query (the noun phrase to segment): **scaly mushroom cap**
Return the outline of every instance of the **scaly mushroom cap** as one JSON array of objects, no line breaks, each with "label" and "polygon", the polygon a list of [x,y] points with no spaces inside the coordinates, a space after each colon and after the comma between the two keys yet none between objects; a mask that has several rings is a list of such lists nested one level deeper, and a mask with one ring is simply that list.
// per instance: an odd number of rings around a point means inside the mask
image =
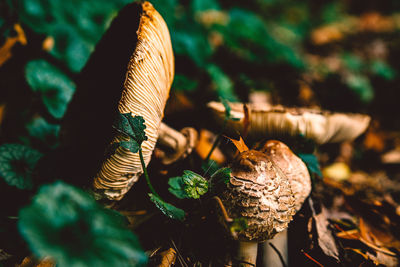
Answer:
[{"label": "scaly mushroom cap", "polygon": [[[366,130],[370,121],[370,116],[359,114],[334,113],[325,111],[303,108],[288,108],[281,106],[273,106],[266,104],[246,104],[249,112],[249,124],[248,135],[255,138],[263,138],[267,134],[273,135],[277,134],[296,135],[301,134],[316,141],[317,143],[321,144],[329,142],[340,142],[354,139]],[[231,113],[235,118],[239,118],[239,121],[228,121],[228,128],[234,132],[238,131],[243,134],[244,130],[244,123],[245,115],[242,103],[229,103],[232,109]],[[216,102],[210,102],[208,105],[216,115],[216,117],[222,124],[225,114],[225,109],[222,103]]]},{"label": "scaly mushroom cap", "polygon": [[268,140],[260,151],[266,154],[271,161],[282,170],[289,180],[291,187],[291,189],[295,197],[295,206],[296,212],[300,210],[305,200],[311,192],[311,181],[309,173],[306,164],[290,150],[290,148],[283,143],[279,141],[275,140]]},{"label": "scaly mushroom cap", "polygon": [[280,232],[287,228],[289,223],[296,212],[295,206],[296,204],[289,180],[286,176],[268,157],[265,153],[253,150],[241,152],[231,166],[232,172],[230,180],[225,191],[221,194],[221,199],[230,217],[235,218],[244,217],[247,221],[248,228],[237,233],[237,239],[244,241],[254,241],[261,242],[274,237],[276,233]]},{"label": "scaly mushroom cap", "polygon": [[231,177],[226,189],[222,194],[221,199],[227,210],[229,216],[235,218],[243,217],[247,219],[248,228],[237,233],[237,238],[242,241],[255,241],[260,242],[273,238],[277,233],[286,229],[293,216],[301,207],[311,190],[311,184],[310,177],[305,164],[284,144],[278,141],[273,140],[266,143],[261,151],[251,150],[242,152],[231,165],[232,172]]},{"label": "scaly mushroom cap", "polygon": [[[169,91],[174,77],[174,60],[171,42],[169,32],[166,24],[162,17],[153,7],[149,2],[142,3],[142,13],[139,26],[137,33],[138,38],[137,45],[129,63],[121,99],[119,102],[118,109],[120,113],[132,113],[132,116],[138,115],[144,117],[146,128],[145,130],[148,140],[142,143],[143,154],[146,165],[150,162],[151,155],[157,141],[160,124],[163,117],[165,105],[169,95]],[[96,191],[104,195],[109,199],[114,200],[119,200],[130,188],[138,179],[142,173],[142,169],[138,153],[133,153],[119,146],[114,155],[103,162],[101,169],[95,177],[93,185]],[[111,143],[124,141],[126,137],[118,134]]]}]

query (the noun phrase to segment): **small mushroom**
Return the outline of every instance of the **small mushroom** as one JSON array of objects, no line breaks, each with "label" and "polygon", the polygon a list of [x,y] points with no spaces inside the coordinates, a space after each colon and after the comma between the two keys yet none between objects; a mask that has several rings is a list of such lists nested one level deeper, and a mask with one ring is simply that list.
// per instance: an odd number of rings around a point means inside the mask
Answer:
[{"label": "small mushroom", "polygon": [[197,144],[198,140],[198,135],[197,131],[193,128],[189,127],[184,128],[179,132],[170,127],[164,123],[161,123],[159,132],[158,145],[161,150],[158,154],[163,164],[168,165],[173,163],[179,160],[183,159],[191,153]]},{"label": "small mushroom", "polygon": [[311,183],[309,174],[303,161],[299,158],[284,144],[278,141],[273,140],[267,142],[263,148],[259,151],[255,150],[249,150],[241,152],[231,165],[232,172],[230,180],[227,185],[226,190],[221,193],[221,200],[229,217],[234,218],[238,218],[242,217],[246,219],[248,228],[239,231],[234,238],[239,240],[239,249],[236,261],[237,260],[243,263],[247,263],[254,266],[257,254],[257,244],[266,240],[271,239],[278,233],[281,232],[287,228],[294,215],[301,207],[311,190]]},{"label": "small mushroom", "polygon": [[[139,27],[137,31],[137,44],[132,56],[128,65],[124,87],[118,106],[119,113],[132,113],[132,116],[138,115],[144,117],[146,126],[145,132],[148,140],[143,142],[142,148],[145,165],[149,163],[152,153],[157,141],[161,122],[164,114],[164,108],[169,95],[169,91],[174,77],[174,60],[171,42],[169,32],[166,24],[162,17],[149,2],[143,2],[142,5]],[[123,148],[119,147],[114,154],[103,162],[100,170],[95,176],[93,184],[94,189],[103,197],[113,200],[120,200],[124,195],[139,178],[143,172],[138,153],[133,153]],[[114,138],[111,143],[123,141],[125,137],[118,133]]]},{"label": "small mushroom", "polygon": [[[300,108],[289,108],[281,106],[274,106],[262,103],[251,103],[246,104],[249,116],[248,133],[250,137],[259,138],[264,138],[267,133],[280,135],[285,134],[293,135],[302,134],[308,138],[315,140],[319,144],[330,142],[340,142],[354,139],[366,130],[370,121],[370,117],[366,115],[349,113],[335,113],[316,109]],[[242,103],[230,103],[232,116],[241,120],[235,121],[229,120],[227,128],[233,132],[239,131],[242,135],[245,131],[245,113]],[[224,119],[225,109],[222,103],[216,102],[210,102],[208,105],[216,115],[216,118],[222,123]]]}]

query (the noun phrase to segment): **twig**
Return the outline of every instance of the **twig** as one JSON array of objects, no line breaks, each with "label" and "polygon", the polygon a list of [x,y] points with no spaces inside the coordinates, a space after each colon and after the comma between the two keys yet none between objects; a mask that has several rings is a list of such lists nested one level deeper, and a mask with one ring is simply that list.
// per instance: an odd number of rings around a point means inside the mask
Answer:
[{"label": "twig", "polygon": [[307,253],[302,250],[301,252],[308,258],[318,265],[318,266],[323,267],[325,266],[323,265],[313,258]]},{"label": "twig", "polygon": [[275,247],[276,246],[271,243],[269,241],[268,243],[274,250],[278,255],[283,267],[287,267],[287,266],[282,255],[279,250]]},{"label": "twig", "polygon": [[218,204],[221,210],[223,217],[225,221],[225,222],[229,223],[233,222],[233,219],[229,217],[228,213],[227,213],[226,209],[221,200],[218,196],[214,196],[213,198]]},{"label": "twig", "polygon": [[189,267],[187,263],[185,262],[178,249],[175,243],[171,238],[170,240],[174,248],[177,253],[178,259],[181,265],[182,266]]}]

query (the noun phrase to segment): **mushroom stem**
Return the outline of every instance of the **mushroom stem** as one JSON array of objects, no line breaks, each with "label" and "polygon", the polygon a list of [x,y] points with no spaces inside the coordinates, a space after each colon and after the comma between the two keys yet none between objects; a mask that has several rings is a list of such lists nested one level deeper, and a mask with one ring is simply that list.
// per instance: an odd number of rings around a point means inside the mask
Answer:
[{"label": "mushroom stem", "polygon": [[165,124],[161,122],[159,133],[158,143],[164,153],[162,153],[162,163],[166,165],[170,164],[180,159],[184,158],[191,153],[197,142],[198,136],[197,132],[195,129],[188,127],[184,128],[179,132]]},{"label": "mushroom stem", "polygon": [[242,267],[249,266],[256,266],[257,252],[258,244],[257,242],[247,241],[240,241],[237,256],[237,258],[235,259],[238,264],[233,266],[244,266]]},{"label": "mushroom stem", "polygon": [[[288,260],[288,239],[287,241],[288,232],[289,231],[285,230],[276,235],[273,239],[267,241],[263,243],[264,253],[263,262],[264,266],[270,266],[268,267],[275,266],[287,266]],[[275,250],[270,244],[268,243],[272,243],[275,248]]]},{"label": "mushroom stem", "polygon": [[187,140],[185,136],[181,133],[170,127],[164,123],[161,123],[159,133],[159,137],[158,141],[161,145],[171,149],[172,150],[177,150],[180,148],[185,146]]}]

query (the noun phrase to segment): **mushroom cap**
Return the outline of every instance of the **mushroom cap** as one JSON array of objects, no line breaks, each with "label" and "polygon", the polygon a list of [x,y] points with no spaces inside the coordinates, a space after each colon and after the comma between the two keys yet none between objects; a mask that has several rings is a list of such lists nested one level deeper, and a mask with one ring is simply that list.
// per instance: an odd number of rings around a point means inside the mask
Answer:
[{"label": "mushroom cap", "polygon": [[[148,1],[142,4],[142,13],[140,19],[139,27],[137,31],[137,45],[128,65],[124,87],[118,106],[119,113],[132,113],[132,116],[138,115],[144,118],[146,127],[145,132],[149,140],[142,142],[142,148],[144,160],[147,166],[149,162],[158,137],[159,127],[164,114],[164,108],[169,95],[169,91],[174,77],[174,57],[169,32],[166,24],[162,17]],[[95,177],[93,185],[95,190],[111,200],[119,200],[130,188],[138,179],[142,173],[142,168],[138,153],[133,153],[124,148],[119,147],[114,154],[103,162],[100,170]],[[126,137],[118,133],[110,144],[126,140]]]},{"label": "mushroom cap", "polygon": [[226,189],[221,195],[221,199],[226,209],[229,216],[235,218],[243,217],[247,220],[248,228],[238,232],[236,238],[242,241],[253,241],[262,242],[268,239],[272,239],[276,234],[286,229],[293,216],[301,207],[311,190],[311,183],[309,174],[305,165],[286,145],[278,141],[269,141],[261,151],[251,150],[245,151],[240,154],[231,165],[232,172],[231,177]]},{"label": "mushroom cap", "polygon": [[289,180],[291,187],[291,189],[295,197],[295,206],[296,212],[300,210],[305,200],[310,193],[312,188],[310,175],[306,165],[300,158],[293,153],[287,145],[282,142],[275,140],[268,140],[260,151],[266,154],[271,161],[286,175]]},{"label": "mushroom cap", "polygon": [[[368,126],[371,118],[367,115],[348,113],[335,113],[316,109],[300,108],[289,108],[281,106],[272,106],[268,104],[251,104],[246,104],[249,114],[249,123],[248,136],[256,138],[264,138],[266,134],[273,135],[296,135],[301,134],[311,139],[320,144],[331,142],[340,142],[354,139],[365,131]],[[244,125],[245,115],[242,103],[229,103],[232,116],[239,119],[238,121],[228,121],[228,129],[234,132],[237,131],[244,133]],[[225,115],[225,109],[222,103],[216,102],[211,102],[207,104],[215,114],[217,119],[222,123]]]}]

